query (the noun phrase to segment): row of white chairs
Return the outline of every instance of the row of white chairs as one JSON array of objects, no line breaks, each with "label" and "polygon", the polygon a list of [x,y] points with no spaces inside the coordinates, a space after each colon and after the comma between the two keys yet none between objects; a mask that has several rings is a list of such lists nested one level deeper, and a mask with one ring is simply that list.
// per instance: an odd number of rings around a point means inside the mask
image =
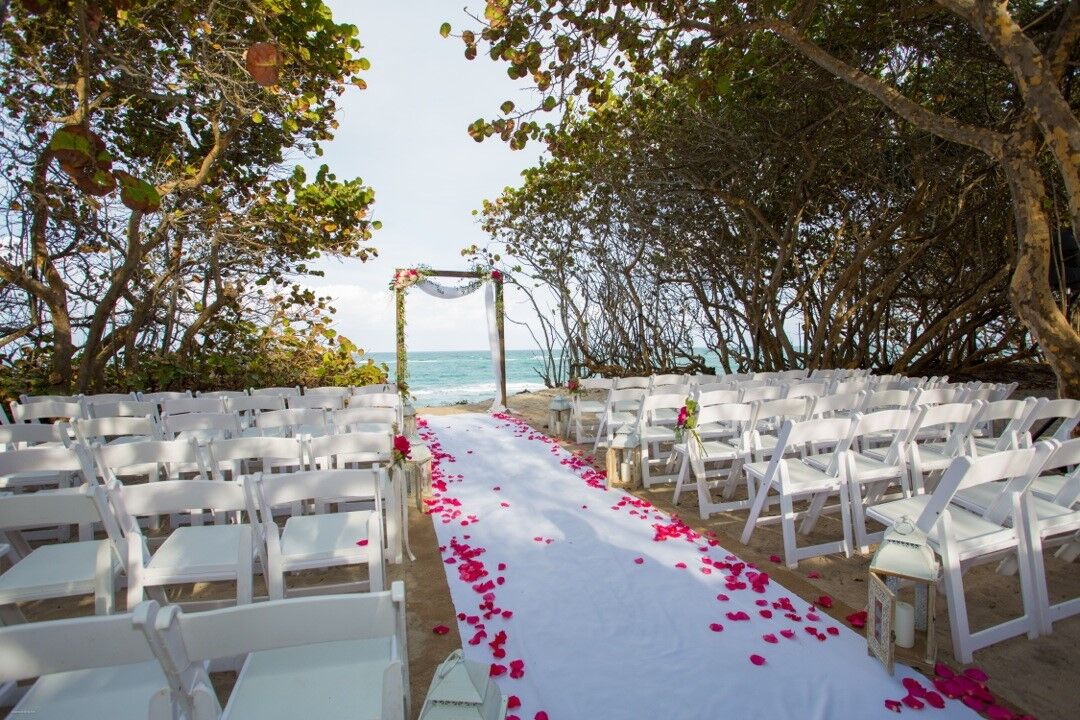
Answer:
[{"label": "row of white chairs", "polygon": [[[285,574],[298,570],[360,564],[368,566],[367,588],[381,589],[388,548],[400,548],[403,509],[386,468],[307,470],[278,473],[264,471],[224,481],[195,478],[168,478],[137,484],[123,485],[111,471],[104,485],[94,480],[84,460],[78,472],[86,482],[70,490],[11,494],[0,497],[0,531],[9,542],[12,567],[0,576],[0,606],[8,616],[17,616],[16,602],[93,594],[98,613],[112,612],[115,588],[126,579],[129,608],[149,593],[164,602],[163,587],[198,582],[225,581],[236,583],[236,602],[241,605],[252,601],[252,579],[256,560],[266,581],[269,598],[286,596]],[[77,524],[79,540],[30,546],[22,537],[22,531]],[[276,508],[321,507],[347,502],[368,504],[371,508],[306,514],[293,510],[280,529],[274,518]],[[31,463],[35,454],[81,453],[77,450],[30,450],[0,454],[8,470],[19,461]],[[144,534],[142,523],[170,515],[170,532],[163,537]],[[104,530],[104,539],[93,539],[97,526]]]},{"label": "row of white chairs", "polygon": [[228,395],[207,394],[199,397],[184,397],[152,399],[116,396],[80,397],[73,399],[35,398],[30,401],[10,402],[11,415],[14,423],[117,417],[176,415],[202,413],[235,413],[244,418],[251,418],[263,412],[282,411],[288,409],[312,409],[332,411],[348,408],[390,407],[397,408],[400,417],[402,403],[399,393],[381,391],[382,386],[374,386],[380,391],[355,394],[309,392],[304,395],[247,394],[239,393]]},{"label": "row of white chairs", "polygon": [[[153,720],[262,720],[273,717],[356,717],[401,720],[411,717],[404,584],[396,581],[387,591],[281,600],[189,614],[176,606],[162,607],[152,599],[139,604],[126,614],[76,618],[0,628],[0,689],[16,702],[11,715],[44,718],[149,718]],[[239,671],[223,709],[208,673],[223,670]],[[31,686],[18,687],[14,683],[37,678]]]}]

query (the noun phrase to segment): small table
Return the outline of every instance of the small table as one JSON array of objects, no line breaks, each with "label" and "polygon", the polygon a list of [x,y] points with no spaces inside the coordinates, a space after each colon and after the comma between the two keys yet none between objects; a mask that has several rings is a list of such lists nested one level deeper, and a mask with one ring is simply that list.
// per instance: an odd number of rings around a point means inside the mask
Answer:
[{"label": "small table", "polygon": [[640,464],[641,460],[640,439],[635,426],[629,424],[618,427],[608,447],[606,459],[607,471],[606,486],[610,487],[613,483],[625,487],[635,488],[640,482]]}]

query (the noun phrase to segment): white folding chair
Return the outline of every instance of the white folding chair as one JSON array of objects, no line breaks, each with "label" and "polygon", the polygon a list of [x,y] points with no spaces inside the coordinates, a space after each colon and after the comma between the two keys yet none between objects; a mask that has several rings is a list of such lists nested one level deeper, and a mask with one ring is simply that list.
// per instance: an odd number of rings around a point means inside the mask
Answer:
[{"label": "white folding chair", "polygon": [[[977,422],[986,405],[981,400],[970,404],[964,402],[935,405],[913,406],[920,413],[904,441],[909,451],[910,487],[913,493],[922,493],[926,488],[925,477],[932,473],[945,470],[954,458],[968,451],[971,429]],[[879,449],[866,449],[865,453],[874,457],[881,457],[884,453]],[[921,441],[924,436],[929,441]]]},{"label": "white folding chair", "polygon": [[156,440],[163,439],[161,428],[151,417],[114,416],[116,417],[103,417],[84,420],[74,420],[73,425],[76,437],[89,448],[104,444],[112,444],[145,440]]},{"label": "white folding chair", "polygon": [[[201,480],[208,480],[203,455],[194,438],[173,440],[148,440],[97,446],[93,451],[99,475],[107,482],[112,479],[125,479],[131,484],[142,481],[153,482],[191,477]],[[148,527],[159,527],[159,517],[151,517],[148,522]],[[172,527],[176,528],[180,521],[179,514],[171,517]]]},{"label": "white folding chair", "polygon": [[403,427],[403,404],[401,396],[396,393],[369,393],[367,394],[355,395],[348,399],[348,408],[390,408],[394,409],[397,415],[396,423],[399,428]]},{"label": "white folding chair", "polygon": [[169,439],[193,439],[201,444],[216,439],[227,439],[243,435],[238,414],[229,412],[192,412],[176,415],[167,413],[162,415],[161,424],[163,438]]},{"label": "white folding chair", "polygon": [[0,452],[0,489],[4,490],[23,491],[31,487],[44,487],[54,489],[69,488],[92,480],[93,474],[86,452],[77,446],[69,448],[51,444],[47,446],[31,447]]},{"label": "white folding chair", "polygon": [[778,431],[784,421],[789,419],[799,421],[806,420],[813,404],[813,398],[793,398],[758,401],[754,402],[754,426],[751,430],[751,440],[754,461],[763,462],[771,457],[778,444]]},{"label": "white folding chair", "polygon": [[[1038,400],[1032,396],[1024,400],[1004,400],[988,402],[979,417],[978,426],[974,427],[969,439],[969,454],[985,454],[1023,447],[1030,444],[1030,438],[1022,436],[1019,431],[1025,419],[1038,406]],[[994,425],[1001,424],[1000,432]]]},{"label": "white folding chair", "polygon": [[634,389],[647,390],[650,385],[650,378],[641,376],[614,378],[613,390]]},{"label": "white folding chair", "polygon": [[298,385],[293,387],[279,387],[257,388],[250,388],[249,392],[253,396],[276,396],[284,398],[291,397],[295,397],[301,395],[301,390]]},{"label": "white folding chair", "polygon": [[149,601],[129,614],[62,619],[0,628],[0,684],[36,679],[12,708],[8,717],[48,720],[173,720],[180,717],[180,709],[174,705],[169,681],[161,666],[147,637],[157,617],[158,605]]},{"label": "white folding chair", "polygon": [[[64,423],[47,424],[39,423],[0,424],[0,445],[3,451],[23,449],[34,447],[66,447],[69,440],[65,431],[68,426]],[[0,478],[0,488],[4,481]]]},{"label": "white folding chair", "polygon": [[[261,436],[213,440],[208,443],[206,449],[208,467],[213,479],[219,481],[236,481],[240,476],[254,473],[258,470],[267,473],[276,471],[291,472],[303,469],[305,464],[303,444],[299,438]],[[253,461],[258,461],[258,468],[255,467]]]},{"label": "white folding chair", "polygon": [[[594,442],[599,435],[599,424],[602,416],[606,409],[606,401],[587,399],[578,394],[572,397],[571,419],[575,429],[575,441],[579,444]],[[609,378],[587,378],[579,381],[582,391],[602,391],[607,394],[612,389],[613,380]],[[596,433],[591,437],[586,431],[586,427],[590,417],[597,425]]]},{"label": "white folding chair", "polygon": [[214,398],[226,400],[250,397],[248,390],[226,390],[222,391],[211,391],[207,392],[199,391],[196,392],[196,398]]},{"label": "white folding chair", "polygon": [[347,397],[353,394],[351,386],[321,386],[310,388],[304,387],[304,395],[317,396],[328,396]]},{"label": "white folding chair", "polygon": [[[404,584],[398,580],[389,591],[282,600],[188,614],[173,605],[157,614],[155,648],[163,648],[161,663],[180,679],[178,686],[186,707],[194,708],[191,720],[265,720],[269,718],[376,718],[380,720],[404,720],[410,716],[410,694]],[[222,711],[205,667],[240,667],[226,706]]]},{"label": "white folding chair", "polygon": [[[1052,633],[1052,623],[1080,613],[1080,598],[1074,598],[1056,603],[1050,601],[1042,549],[1054,545],[1062,545],[1058,555],[1071,563],[1080,551],[1080,511],[1072,506],[1080,492],[1080,438],[1062,444],[1055,440],[1047,441],[1054,447],[1041,466],[1039,476],[1033,479],[1029,488],[1033,496],[1027,499],[1029,514],[1027,527],[1030,532],[1030,543],[1035,584],[1039,601],[1041,631],[1047,634]],[[1012,489],[1007,481],[995,481],[958,491],[952,502],[992,522],[1012,527],[1016,525],[1013,505],[1008,494]],[[1034,490],[1036,483],[1048,476],[1055,479],[1064,478],[1072,493],[1060,503],[1040,497]],[[1017,567],[1010,562],[999,567],[999,573],[1011,574]],[[1050,475],[1054,472],[1070,468],[1072,476]]]},{"label": "white folding chair", "polygon": [[740,402],[749,403],[760,401],[776,400],[783,398],[785,391],[785,387],[778,385],[774,385],[760,384],[762,385],[743,386],[740,398]]},{"label": "white folding chair", "polygon": [[338,410],[344,408],[345,396],[336,394],[306,394],[302,396],[286,398],[288,409],[320,409],[328,411]]},{"label": "white folding chair", "polygon": [[918,407],[967,402],[969,390],[962,387],[927,387],[916,392],[911,402],[911,407]]},{"label": "white folding chair", "polygon": [[655,394],[645,396],[641,401],[638,419],[638,435],[640,439],[641,456],[640,463],[643,485],[646,489],[657,483],[677,480],[677,475],[665,471],[670,465],[672,449],[662,452],[666,447],[674,445],[675,441],[674,425],[680,409],[686,404],[687,396],[684,392],[676,394]]},{"label": "white folding chair", "polygon": [[1041,439],[1055,439],[1061,442],[1068,441],[1080,420],[1080,400],[1068,399],[1049,400],[1044,398],[1040,400],[1023,421],[1018,429],[1022,441],[1025,445]]},{"label": "white folding chair", "polygon": [[87,484],[66,492],[50,492],[0,496],[0,532],[10,536],[27,529],[76,524],[81,528],[90,528],[100,522],[106,530],[106,540],[93,540],[88,536],[80,541],[41,545],[29,552],[0,576],[0,622],[7,624],[19,621],[21,614],[14,605],[22,602],[93,594],[97,614],[107,614],[113,612],[115,584],[126,563],[126,551],[121,531],[107,503],[102,485]]},{"label": "white folding chair", "polygon": [[[771,460],[767,462],[751,462],[743,465],[754,500],[741,537],[742,544],[748,544],[754,530],[760,521],[779,520],[782,526],[785,562],[789,568],[796,568],[800,559],[842,551],[847,558],[851,556],[852,540],[849,512],[847,469],[849,465],[846,458],[851,429],[855,422],[854,418],[829,418],[795,422],[784,420]],[[800,515],[805,516],[798,532],[808,535],[816,522],[828,497],[835,494],[839,496],[843,540],[798,548],[794,520]],[[760,518],[771,490],[779,494],[780,517]],[[807,463],[806,456],[813,448],[826,445],[833,446],[825,462]],[[801,499],[810,499],[809,509],[797,514],[793,502]],[[794,453],[800,457],[786,457]]]},{"label": "white folding chair", "polygon": [[[1036,637],[1040,629],[1040,607],[1027,523],[1033,519],[1027,489],[1052,450],[1050,443],[1040,443],[1034,447],[1006,451],[975,458],[961,456],[952,460],[932,494],[915,496],[866,508],[867,516],[889,527],[903,518],[914,523],[927,537],[929,546],[941,557],[954,654],[961,663],[971,663],[973,651],[1017,635],[1026,634],[1030,638]],[[1021,616],[975,632],[970,630],[962,574],[975,565],[996,561],[1015,555],[1018,562],[1023,609]],[[1011,507],[1013,516],[1022,519],[1015,527],[1005,527],[952,504],[957,493],[1000,480],[1009,481],[1003,497]]]},{"label": "white folding chair", "polygon": [[[713,513],[749,508],[752,493],[747,500],[731,501],[743,464],[751,460],[751,448],[750,429],[754,424],[755,405],[738,403],[704,406],[699,412],[699,427],[722,427],[730,430],[724,440],[712,439],[702,436],[700,441],[692,437],[676,446],[675,451],[681,461],[672,503],[677,506],[682,488],[688,477],[688,471],[693,473],[697,493],[699,512],[702,519],[707,519]],[[725,477],[724,502],[715,502],[712,498],[711,490],[719,485],[721,476]],[[718,463],[728,465],[726,471],[709,468]]]},{"label": "white folding chair", "polygon": [[224,399],[215,397],[202,397],[200,398],[188,398],[166,399],[160,401],[161,415],[178,415],[192,413],[225,413]]},{"label": "white folding chair", "polygon": [[83,396],[78,394],[74,395],[33,395],[21,394],[18,402],[24,404],[31,404],[41,402],[78,403],[80,402]]},{"label": "white folding chair", "polygon": [[147,401],[131,400],[122,400],[122,401],[98,403],[90,406],[88,416],[92,418],[131,417],[152,417],[156,423],[161,419],[157,403]]},{"label": "white folding chair", "polygon": [[623,425],[638,423],[638,411],[645,394],[644,388],[631,388],[614,389],[609,392],[605,408],[599,419],[596,437],[594,444],[594,453],[600,446],[609,447],[617,429]]},{"label": "white folding chair", "polygon": [[800,381],[784,385],[785,391],[783,397],[788,398],[797,398],[801,397],[814,398],[818,398],[824,396],[827,391],[827,386],[825,383]]},{"label": "white folding chair", "polygon": [[865,401],[865,392],[850,392],[849,393],[835,394],[813,397],[813,402],[808,418],[821,417],[843,417],[850,416],[861,408]]},{"label": "white folding chair", "polygon": [[[162,588],[171,585],[227,581],[236,582],[236,604],[251,603],[254,549],[251,525],[238,523],[239,514],[247,507],[244,492],[240,483],[205,480],[168,480],[124,487],[114,479],[108,482],[109,498],[124,528],[127,546],[128,608],[144,600],[148,589],[162,604],[166,602]],[[176,527],[153,552],[139,525],[138,519],[183,513],[191,514],[190,525],[183,527]],[[220,521],[212,525],[200,524],[203,509]],[[201,603],[220,604],[217,600]]]},{"label": "white folding chair", "polygon": [[227,412],[237,414],[243,432],[255,426],[255,418],[261,413],[266,411],[285,410],[285,400],[283,396],[271,395],[258,395],[250,396],[246,395],[241,397],[225,398],[225,407]]},{"label": "white folding chair", "polygon": [[192,398],[192,394],[190,390],[185,391],[162,391],[145,393],[141,392],[136,392],[137,400],[156,403],[160,406],[163,402],[167,401]]},{"label": "white folding chair", "polygon": [[10,403],[12,423],[25,423],[62,420],[71,420],[86,417],[86,411],[81,401],[64,401],[41,400],[25,404],[21,404],[13,401]]},{"label": "white folding chair", "polygon": [[281,435],[293,437],[312,436],[325,434],[329,431],[328,420],[328,413],[323,409],[313,409],[292,409],[262,412],[255,419],[255,426],[261,435]]},{"label": "white folding chair", "polygon": [[868,413],[883,410],[907,408],[912,406],[915,394],[909,389],[903,389],[876,389],[866,395],[863,403],[859,410],[864,413]]},{"label": "white folding chair", "polygon": [[330,418],[331,425],[334,433],[359,432],[382,432],[393,433],[398,416],[395,408],[383,407],[350,407],[331,412]]},{"label": "white folding chair", "polygon": [[[244,484],[248,507],[248,515],[256,530],[256,543],[271,600],[303,592],[286,588],[285,574],[294,571],[350,565],[368,565],[368,580],[334,585],[321,584],[311,591],[322,593],[358,585],[370,591],[381,590],[385,579],[382,519],[382,501],[389,482],[386,469],[373,470],[323,470],[274,475],[262,473],[246,477]],[[273,520],[270,508],[303,501],[341,498],[371,498],[375,509],[312,515],[292,515],[281,530]]]},{"label": "white folding chair", "polygon": [[394,394],[398,392],[397,386],[391,383],[382,383],[363,386],[354,386],[352,389],[352,395],[362,395],[371,394],[390,393]]}]

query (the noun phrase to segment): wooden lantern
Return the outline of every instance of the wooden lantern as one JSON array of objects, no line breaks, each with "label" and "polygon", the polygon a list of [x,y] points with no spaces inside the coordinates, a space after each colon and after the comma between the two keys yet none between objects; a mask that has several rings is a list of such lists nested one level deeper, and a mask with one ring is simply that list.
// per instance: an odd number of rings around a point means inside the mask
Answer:
[{"label": "wooden lantern", "polygon": [[[936,656],[935,625],[935,603],[939,564],[924,535],[908,517],[901,517],[886,533],[870,564],[868,588],[869,597],[866,630],[869,653],[877,657],[889,673],[893,675],[895,661],[926,671],[932,670]],[[903,597],[911,598],[912,602],[907,602]]]}]

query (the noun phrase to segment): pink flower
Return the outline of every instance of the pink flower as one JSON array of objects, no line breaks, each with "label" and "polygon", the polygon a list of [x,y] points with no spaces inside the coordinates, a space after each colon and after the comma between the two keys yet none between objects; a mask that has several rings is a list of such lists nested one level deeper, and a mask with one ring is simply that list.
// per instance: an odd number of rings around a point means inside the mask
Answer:
[{"label": "pink flower", "polygon": [[677,427],[684,427],[688,416],[688,410],[685,405],[680,408],[677,420]]}]

